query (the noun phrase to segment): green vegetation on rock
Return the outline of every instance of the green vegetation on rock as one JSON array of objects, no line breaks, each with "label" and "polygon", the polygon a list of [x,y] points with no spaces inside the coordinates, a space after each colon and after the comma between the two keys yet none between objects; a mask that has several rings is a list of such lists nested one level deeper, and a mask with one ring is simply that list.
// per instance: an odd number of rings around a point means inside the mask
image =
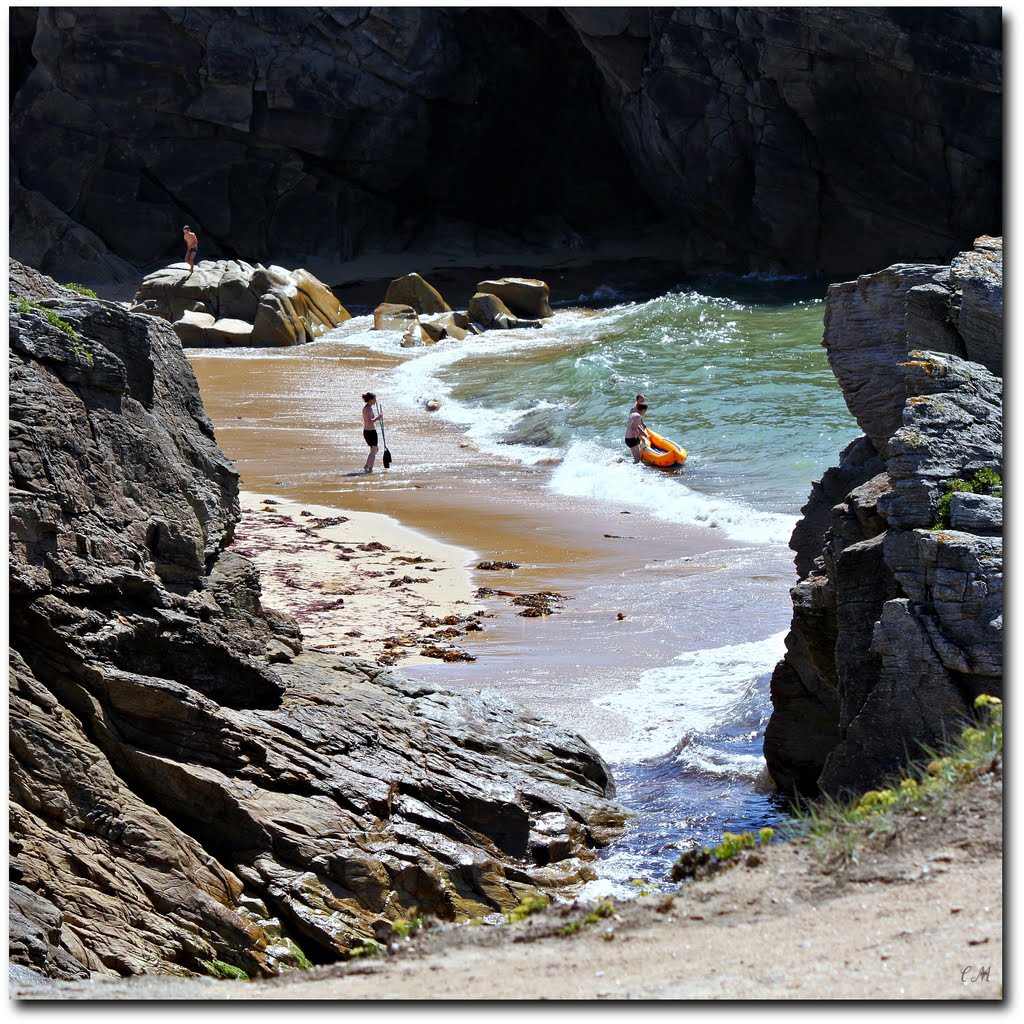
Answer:
[{"label": "green vegetation on rock", "polygon": [[774,828],[764,827],[755,835],[749,831],[736,834],[727,832],[723,834],[721,843],[713,847],[699,847],[685,852],[678,859],[672,870],[673,881],[687,881],[713,872],[720,867],[734,862],[739,854],[752,849],[761,844],[768,844],[775,836]]},{"label": "green vegetation on rock", "polygon": [[81,344],[78,334],[72,326],[51,310],[43,306],[39,303],[16,296],[10,294],[9,299],[10,308],[21,313],[41,315],[47,322],[67,335],[71,341],[73,352],[77,355],[92,361],[93,355]]},{"label": "green vegetation on rock", "polygon": [[407,919],[398,919],[393,922],[393,932],[396,937],[403,939],[413,936],[426,927],[426,918],[421,915],[415,914]]},{"label": "green vegetation on rock", "polygon": [[589,925],[595,924],[603,918],[614,916],[616,908],[614,903],[609,899],[604,899],[589,913],[581,918],[572,920],[562,927],[561,932],[562,936],[569,936]]},{"label": "green vegetation on rock", "polygon": [[348,954],[350,958],[370,958],[378,956],[384,952],[385,947],[379,943],[372,940],[367,940],[361,944],[350,949]]},{"label": "green vegetation on rock", "polygon": [[939,497],[936,506],[936,516],[933,530],[949,529],[950,524],[950,513],[953,496],[957,493],[974,493],[1002,497],[1003,482],[1000,474],[990,468],[986,467],[977,471],[970,481],[958,478],[943,483],[945,493]]},{"label": "green vegetation on rock", "polygon": [[214,959],[212,960],[200,960],[207,973],[212,977],[225,980],[249,981],[250,977],[244,970],[221,960]]},{"label": "green vegetation on rock", "polygon": [[507,923],[512,924],[524,920],[531,915],[545,908],[550,902],[548,898],[539,894],[527,896],[519,905],[504,914]]},{"label": "green vegetation on rock", "polygon": [[314,966],[297,943],[290,939],[285,938],[285,942],[295,959],[297,968],[301,970],[309,970]]},{"label": "green vegetation on rock", "polygon": [[97,298],[99,297],[93,289],[75,282],[70,282],[63,285],[63,287],[89,298]]}]

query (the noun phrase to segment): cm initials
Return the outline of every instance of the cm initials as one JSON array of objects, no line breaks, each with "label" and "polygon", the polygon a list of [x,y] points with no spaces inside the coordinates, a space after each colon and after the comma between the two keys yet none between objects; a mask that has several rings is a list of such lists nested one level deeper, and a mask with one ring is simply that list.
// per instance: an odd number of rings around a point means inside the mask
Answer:
[{"label": "cm initials", "polygon": [[975,975],[971,978],[971,974],[976,968],[972,965],[962,969],[961,974],[961,980],[962,984],[973,983],[983,980],[990,981],[990,966],[982,967],[978,967]]}]

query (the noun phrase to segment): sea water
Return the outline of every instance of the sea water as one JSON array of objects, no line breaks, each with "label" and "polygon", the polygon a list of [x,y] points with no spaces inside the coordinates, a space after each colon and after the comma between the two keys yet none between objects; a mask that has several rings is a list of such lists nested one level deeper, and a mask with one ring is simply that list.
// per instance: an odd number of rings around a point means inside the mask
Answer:
[{"label": "sea water", "polygon": [[[713,537],[697,559],[660,560],[655,553],[578,589],[557,636],[575,638],[572,657],[545,647],[541,631],[509,658],[482,659],[476,666],[444,667],[445,677],[514,696],[581,732],[610,764],[622,803],[637,812],[624,838],[603,854],[587,895],[628,894],[636,877],[664,888],[679,851],[718,840],[723,832],[762,827],[785,815],[785,805],[771,790],[762,755],[763,734],[771,709],[768,680],[784,649],[794,571],[788,541],[811,485],[857,432],[821,346],[824,283],[724,279],[680,287],[653,298],[633,300],[609,287],[561,302],[543,328],[500,331],[401,350],[396,332],[374,331],[371,317],[356,317],[304,349],[309,358],[373,351],[398,359],[385,381],[389,418],[439,398],[438,417],[492,460],[508,487],[539,485],[552,503],[571,497],[621,512],[630,510]],[[646,423],[688,450],[686,466],[668,471],[635,465],[623,442],[627,413],[638,392],[647,396]],[[628,640],[608,629],[606,610],[625,595],[642,595],[642,605],[630,609]],[[586,703],[594,714],[614,715],[621,728],[590,727]],[[324,387],[322,403],[347,402]]]}]

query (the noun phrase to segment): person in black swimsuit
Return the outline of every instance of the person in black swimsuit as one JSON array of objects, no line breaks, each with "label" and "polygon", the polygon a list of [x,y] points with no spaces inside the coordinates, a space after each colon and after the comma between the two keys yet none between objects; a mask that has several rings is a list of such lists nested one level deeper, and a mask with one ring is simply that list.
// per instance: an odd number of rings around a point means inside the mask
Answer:
[{"label": "person in black swimsuit", "polygon": [[365,404],[362,411],[363,427],[363,437],[370,449],[364,468],[364,472],[369,473],[373,470],[376,455],[378,451],[378,438],[374,423],[382,419],[382,414],[375,415],[373,406],[376,401],[375,393],[365,393],[361,396]]},{"label": "person in black swimsuit", "polygon": [[183,226],[183,234],[187,249],[185,259],[189,267],[189,277],[193,273],[195,260],[198,253],[198,238],[188,225]]},{"label": "person in black swimsuit", "polygon": [[[628,418],[625,439],[625,443],[632,453],[635,464],[641,460],[641,445],[645,443],[649,444],[649,436],[642,418],[648,407],[646,403],[639,401],[631,412]],[[642,395],[637,399],[643,399]]]}]

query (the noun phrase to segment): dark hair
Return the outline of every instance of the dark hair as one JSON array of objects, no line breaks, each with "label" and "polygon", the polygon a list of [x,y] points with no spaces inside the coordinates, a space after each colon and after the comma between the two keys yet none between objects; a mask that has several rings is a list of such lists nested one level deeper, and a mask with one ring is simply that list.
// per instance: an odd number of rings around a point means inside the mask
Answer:
[{"label": "dark hair", "polygon": [[649,406],[645,403],[640,403],[636,406],[638,411],[642,410],[646,410]]},{"label": "dark hair", "polygon": [[645,398],[644,397],[643,393],[638,393],[636,397],[636,401],[639,403],[641,399]]},{"label": "dark hair", "polygon": [[373,393],[368,392],[362,395],[362,400],[367,403],[375,400],[377,396]]}]

